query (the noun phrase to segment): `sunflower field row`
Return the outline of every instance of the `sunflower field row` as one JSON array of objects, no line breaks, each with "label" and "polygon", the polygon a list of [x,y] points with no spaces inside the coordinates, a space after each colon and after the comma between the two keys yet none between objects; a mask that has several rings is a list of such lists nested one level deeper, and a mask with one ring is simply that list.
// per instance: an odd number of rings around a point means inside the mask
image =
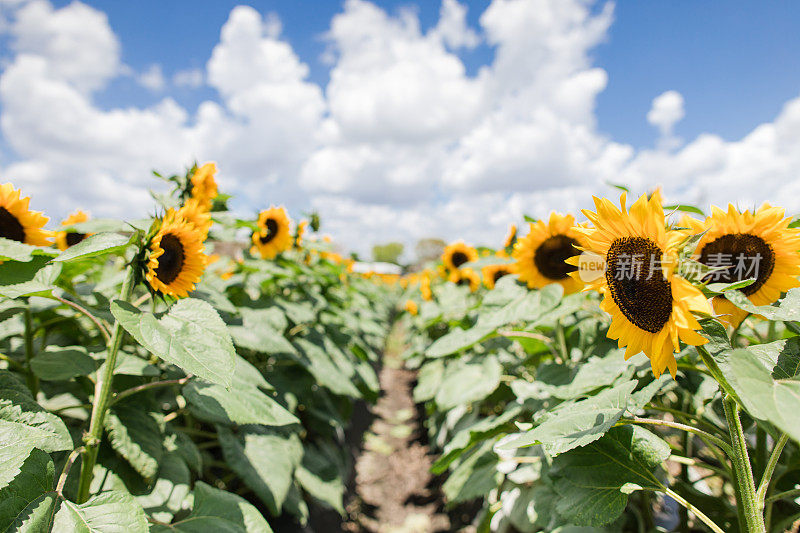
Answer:
[{"label": "sunflower field row", "polygon": [[476,249],[460,241],[447,246],[440,263],[409,277],[405,293],[406,366],[419,370],[413,400],[424,405],[428,438],[438,457],[432,471],[443,476],[443,492],[450,507],[478,501],[477,531],[518,532],[555,531],[797,531],[800,515],[800,227],[779,208],[766,205],[755,211],[713,208],[709,217],[693,206],[671,206],[666,213],[658,190],[627,205],[624,193],[619,208],[607,199],[595,199],[596,210],[583,212],[589,222],[577,225],[574,216],[551,215],[549,220],[530,220],[528,234],[518,237],[514,227],[500,250]]},{"label": "sunflower field row", "polygon": [[[207,164],[179,176],[164,177],[172,191],[155,196],[160,217],[128,222],[90,218],[79,211],[53,232],[44,228],[48,218],[29,209],[29,201],[11,184],[0,185],[0,531],[128,531],[272,531],[269,522],[301,526],[316,512],[327,509],[344,514],[343,497],[353,458],[346,432],[355,404],[376,399],[380,387],[374,370],[389,326],[396,289],[379,276],[356,275],[317,233],[317,217],[294,225],[281,206],[262,211],[257,221],[235,219],[226,209],[226,196],[217,191],[214,164]],[[249,246],[235,246],[237,234],[249,237]]]}]

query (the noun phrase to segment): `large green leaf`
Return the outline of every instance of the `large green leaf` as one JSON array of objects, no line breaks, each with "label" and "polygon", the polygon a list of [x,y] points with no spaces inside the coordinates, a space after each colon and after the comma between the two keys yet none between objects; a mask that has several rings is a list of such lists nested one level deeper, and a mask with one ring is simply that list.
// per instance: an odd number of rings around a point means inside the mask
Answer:
[{"label": "large green leaf", "polygon": [[7,261],[0,263],[0,295],[12,298],[38,295],[45,296],[49,294],[55,286],[55,282],[61,270],[61,265],[49,263],[50,258],[45,256],[37,255],[27,262]]},{"label": "large green leaf", "polygon": [[556,506],[558,512],[577,525],[598,527],[614,521],[624,510],[630,493],[637,490],[663,491],[664,487],[654,472],[670,455],[669,445],[654,434],[638,426],[622,426],[611,429],[603,438],[585,446],[560,455],[554,460],[550,475],[556,481],[555,488],[561,497]]},{"label": "large green leaf", "polygon": [[613,427],[627,409],[628,402],[637,382],[630,380],[587,399],[560,405],[546,416],[538,426],[503,445],[502,449],[510,449],[539,444],[551,455],[557,455],[590,443],[600,438]]},{"label": "large green leaf", "polygon": [[495,355],[488,355],[476,360],[467,362],[455,361],[446,367],[441,385],[435,397],[435,401],[440,410],[446,410],[456,406],[480,400],[491,394],[499,385],[502,374],[502,366]]},{"label": "large green leaf", "polygon": [[343,498],[345,490],[344,481],[342,477],[339,461],[336,455],[341,452],[330,445],[317,447],[313,445],[307,445],[302,460],[302,464],[298,466],[295,472],[295,477],[304,490],[318,500],[330,506],[344,516]]},{"label": "large green leaf", "polygon": [[302,460],[303,448],[299,438],[296,434],[258,426],[242,427],[235,433],[226,427],[218,426],[219,439],[226,462],[257,495],[265,504],[272,515],[279,515],[284,501],[292,484],[294,472]]},{"label": "large green leaf", "polygon": [[40,352],[30,361],[31,369],[40,379],[57,381],[62,380],[68,380],[74,377],[89,375],[98,368],[95,359],[91,357],[83,346],[70,346],[66,347],[54,346],[47,346],[44,351]]},{"label": "large green leaf", "polygon": [[427,357],[443,357],[467,348],[487,338],[496,332],[498,328],[514,322],[533,322],[550,310],[556,307],[560,300],[564,289],[558,284],[551,284],[541,290],[526,293],[500,309],[480,315],[475,325],[468,330],[456,329],[435,341],[426,351]]},{"label": "large green leaf", "polygon": [[269,396],[255,386],[240,383],[228,390],[218,385],[206,383],[198,380],[192,380],[183,387],[183,393],[193,414],[204,421],[228,425],[255,424],[261,424],[271,426],[282,426],[299,423],[298,419]]},{"label": "large green leaf", "polygon": [[20,472],[7,486],[0,491],[0,531],[16,531],[26,527],[30,531],[33,524],[40,523],[41,519],[52,517],[55,505],[55,494],[53,493],[54,469],[53,461],[48,454],[38,450],[34,450],[21,466]]},{"label": "large green leaf", "polygon": [[52,530],[76,533],[148,533],[148,523],[147,518],[142,508],[130,494],[114,491],[109,491],[94,496],[81,505],[65,500],[56,514]]},{"label": "large green leaf", "polygon": [[145,478],[153,478],[158,470],[160,462],[164,454],[163,442],[163,417],[160,412],[151,411],[147,405],[136,399],[131,399],[114,405],[107,413],[103,423],[112,447],[141,475]]},{"label": "large green leaf", "polygon": [[770,371],[752,351],[745,349],[732,351],[729,361],[733,378],[731,383],[748,412],[752,416],[772,423],[796,441],[800,443],[800,381],[793,379],[774,379]]},{"label": "large green leaf", "polygon": [[800,322],[800,288],[794,288],[789,290],[784,298],[779,302],[777,306],[755,306],[750,301],[743,293],[733,290],[725,292],[725,297],[735,305],[740,308],[751,313],[763,316],[769,320]]},{"label": "large green leaf", "polygon": [[460,502],[484,496],[499,485],[502,475],[497,469],[498,459],[497,455],[492,451],[493,441],[488,440],[474,450],[470,456],[460,463],[443,484],[442,489],[449,502]]},{"label": "large green leaf", "polygon": [[326,387],[336,394],[353,397],[361,397],[360,393],[351,381],[350,376],[355,369],[350,368],[350,373],[344,372],[332,359],[331,354],[323,346],[324,339],[314,339],[318,342],[313,342],[307,339],[297,339],[296,344],[301,354],[299,360],[315,378],[319,384]]},{"label": "large green leaf", "polygon": [[165,455],[159,464],[158,475],[152,490],[147,494],[136,497],[137,501],[144,509],[148,515],[160,522],[170,522],[176,514],[186,508],[187,499],[191,492],[190,488],[191,474],[187,465],[178,453],[173,452]]},{"label": "large green leaf", "polygon": [[750,345],[747,349],[751,352],[769,368],[773,369],[772,374],[775,379],[792,379],[800,375],[800,337],[792,337],[788,339],[782,339],[771,343]]},{"label": "large green leaf", "polygon": [[189,533],[211,532],[218,533],[272,533],[271,528],[258,510],[251,504],[237,495],[214,488],[198,480],[194,489],[194,505],[191,513],[184,519],[166,526],[159,525],[151,527],[151,533],[167,533],[174,531]]},{"label": "large green leaf", "polygon": [[569,384],[552,387],[549,391],[552,396],[562,399],[570,399],[579,397],[599,388],[612,384],[622,375],[629,378],[635,370],[634,366],[623,358],[624,350],[612,350],[602,358],[592,357],[580,365],[576,374]]},{"label": "large green leaf", "polygon": [[52,260],[55,262],[66,262],[78,259],[84,259],[112,253],[122,253],[131,241],[131,236],[126,236],[116,233],[104,232],[94,234],[87,237],[80,242],[68,248]]},{"label": "large green leaf", "polygon": [[8,371],[0,369],[0,490],[19,474],[22,465],[35,447],[47,452],[61,451],[72,449],[73,445],[69,432],[61,419],[43,408],[35,401],[26,387]]},{"label": "large green leaf", "polygon": [[128,303],[119,301],[112,302],[111,311],[125,330],[150,352],[168,362],[177,365],[185,371],[229,389],[235,364],[235,351],[225,324],[214,309],[204,301],[188,298],[179,301],[164,314],[158,316],[142,311]]},{"label": "large green leaf", "polygon": [[39,247],[0,237],[0,260],[7,261],[7,260],[23,262],[28,262],[39,256],[52,257],[58,254],[57,251],[50,248]]}]

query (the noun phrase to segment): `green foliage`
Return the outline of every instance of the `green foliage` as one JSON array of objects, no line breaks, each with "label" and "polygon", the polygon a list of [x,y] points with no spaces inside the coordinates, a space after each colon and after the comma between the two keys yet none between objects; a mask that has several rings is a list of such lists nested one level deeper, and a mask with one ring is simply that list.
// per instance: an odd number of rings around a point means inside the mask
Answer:
[{"label": "green foliage", "polygon": [[373,260],[378,262],[397,263],[404,250],[404,247],[402,243],[395,242],[391,242],[381,245],[374,245],[372,248],[372,254]]}]

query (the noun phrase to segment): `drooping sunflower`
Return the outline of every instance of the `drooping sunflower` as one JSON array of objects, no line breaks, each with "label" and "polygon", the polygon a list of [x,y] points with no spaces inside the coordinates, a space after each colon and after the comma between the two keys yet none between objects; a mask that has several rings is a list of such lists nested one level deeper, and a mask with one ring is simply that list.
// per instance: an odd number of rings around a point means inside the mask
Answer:
[{"label": "drooping sunflower", "polygon": [[457,241],[445,247],[442,257],[443,264],[448,270],[453,271],[457,270],[463,265],[469,262],[476,261],[479,257],[476,249],[467,245],[462,241]]},{"label": "drooping sunflower", "polygon": [[[595,289],[604,296],[600,307],[611,315],[612,321],[607,334],[609,338],[617,340],[619,348],[626,347],[626,359],[642,351],[650,360],[654,375],[659,377],[666,367],[674,378],[678,367],[673,353],[680,350],[680,340],[691,345],[701,345],[708,341],[697,332],[701,327],[691,311],[710,313],[710,307],[702,292],[676,273],[675,247],[683,239],[683,233],[666,229],[660,192],[656,191],[649,198],[644,194],[627,210],[625,193],[621,197],[621,210],[608,200],[595,198],[596,212],[583,211],[595,227],[578,229],[583,249],[605,259],[605,272],[592,281],[587,280],[586,290]],[[572,265],[578,264],[578,256],[569,260]],[[580,273],[575,271],[571,276],[578,277]]]},{"label": "drooping sunflower", "polygon": [[481,282],[480,275],[474,270],[470,268],[462,268],[457,270],[453,270],[450,274],[448,280],[459,285],[469,286],[471,292],[475,292],[479,287]]},{"label": "drooping sunflower", "polygon": [[[79,243],[87,237],[91,235],[91,233],[82,233],[73,231],[69,232],[65,231],[57,231],[55,234],[55,241],[59,249],[63,251],[72,246]],[[68,226],[88,221],[90,215],[80,210],[70,215],[62,222],[62,226]]]},{"label": "drooping sunflower", "polygon": [[210,210],[214,199],[218,194],[218,188],[215,179],[215,175],[217,171],[216,165],[212,162],[208,162],[196,170],[191,178],[192,189],[191,190],[191,196],[199,201],[200,204],[204,206],[206,210]]},{"label": "drooping sunflower", "polygon": [[[712,213],[703,222],[686,216],[682,221],[693,235],[706,232],[697,244],[696,259],[707,266],[720,268],[707,276],[707,281],[730,283],[755,277],[755,282],[741,290],[754,305],[767,305],[777,301],[782,293],[799,286],[800,262],[800,229],[788,227],[792,219],[785,217],[784,209],[766,204],[753,212],[747,210],[740,212],[731,204],[726,212],[716,206],[712,207]],[[722,296],[713,298],[713,306],[720,319],[734,326],[738,326],[747,314]]]},{"label": "drooping sunflower", "polygon": [[292,238],[290,229],[291,221],[288,216],[284,207],[272,207],[259,213],[258,223],[259,231],[254,233],[252,236],[253,245],[251,249],[251,254],[259,253],[263,259],[273,259],[277,254],[290,248],[292,243]]},{"label": "drooping sunflower", "polygon": [[494,289],[496,282],[504,276],[512,274],[512,264],[495,264],[484,266],[482,269],[483,282],[488,289]]},{"label": "drooping sunflower", "polygon": [[20,198],[20,190],[16,190],[11,183],[0,184],[0,237],[36,246],[47,246],[51,245],[52,232],[42,229],[49,219],[41,213],[29,210],[30,197]]},{"label": "drooping sunflower", "polygon": [[209,212],[204,203],[198,198],[192,197],[187,199],[179,210],[178,215],[195,228],[202,236],[203,242],[207,237],[210,229],[213,223]]},{"label": "drooping sunflower", "polygon": [[200,279],[203,273],[208,260],[204,253],[202,234],[173,210],[169,209],[161,222],[159,229],[151,239],[148,246],[149,252],[145,274],[146,281],[153,290],[174,297],[186,297]]},{"label": "drooping sunflower", "polygon": [[526,236],[516,241],[512,255],[515,260],[513,271],[518,274],[520,280],[527,283],[529,288],[540,288],[552,283],[559,283],[563,286],[565,294],[576,292],[583,286],[580,280],[569,275],[578,269],[564,261],[578,255],[583,244],[581,233],[577,231],[574,215],[559,215],[553,211],[547,223],[541,220],[530,224],[530,231]]}]

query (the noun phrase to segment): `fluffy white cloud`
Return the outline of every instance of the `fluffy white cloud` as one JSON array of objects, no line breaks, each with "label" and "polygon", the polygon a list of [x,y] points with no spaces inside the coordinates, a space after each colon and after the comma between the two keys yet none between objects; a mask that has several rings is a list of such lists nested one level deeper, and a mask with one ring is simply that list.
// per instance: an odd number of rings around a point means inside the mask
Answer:
[{"label": "fluffy white cloud", "polygon": [[10,29],[13,38],[12,49],[20,56],[31,54],[44,59],[49,74],[68,83],[78,90],[87,91],[103,86],[107,80],[119,73],[120,44],[109,25],[105,14],[77,1],[57,10],[46,0],[34,0],[23,5],[14,15],[15,20]]},{"label": "fluffy white cloud", "polygon": [[659,143],[660,147],[668,149],[677,147],[680,143],[680,139],[674,136],[674,126],[678,122],[685,116],[684,105],[684,98],[679,92],[672,90],[665,92],[653,99],[652,106],[646,117],[648,122],[659,129],[661,136]]},{"label": "fluffy white cloud", "polygon": [[[295,213],[310,207],[321,210],[324,228],[347,247],[366,253],[374,242],[400,239],[410,245],[419,237],[465,238],[477,243],[498,244],[510,223],[519,222],[525,213],[544,218],[551,210],[574,211],[591,206],[590,194],[608,194],[607,181],[628,183],[639,193],[661,184],[668,199],[700,203],[735,201],[746,207],[768,199],[800,211],[800,98],[788,102],[775,121],[760,125],[741,140],[730,142],[705,133],[681,146],[673,127],[684,116],[683,97],[673,90],[656,97],[646,119],[662,134],[656,149],[638,151],[598,133],[595,113],[596,97],[607,86],[607,73],[592,63],[591,50],[605,39],[614,14],[611,2],[598,7],[588,0],[493,0],[474,29],[467,24],[466,7],[455,0],[442,0],[438,22],[425,31],[414,12],[406,8],[392,14],[365,0],[347,0],[325,34],[331,81],[323,88],[309,81],[309,68],[284,38],[280,18],[242,6],[232,9],[204,70],[182,69],[171,75],[171,86],[195,88],[207,83],[221,98],[201,103],[191,114],[168,96],[150,107],[101,109],[94,101],[95,92],[131,70],[120,63],[120,45],[104,14],[77,1],[57,10],[44,0],[1,2],[0,32],[10,35],[11,52],[0,76],[0,127],[4,143],[14,154],[0,172],[33,196],[33,206],[60,217],[76,207],[90,208],[97,215],[144,216],[152,207],[146,188],[158,184],[148,176],[151,168],[175,172],[194,160],[217,160],[223,189],[236,195],[236,208],[251,213],[272,203],[285,203]],[[483,43],[492,47],[494,59],[470,76],[458,54]],[[153,65],[137,76],[140,83],[153,90],[170,91],[160,67]]]},{"label": "fluffy white cloud", "polygon": [[201,86],[204,81],[204,72],[200,69],[184,69],[186,70],[181,70],[175,73],[172,78],[172,82],[177,86],[182,87],[196,88]]},{"label": "fluffy white cloud", "polygon": [[152,64],[143,72],[137,76],[138,83],[144,87],[152,91],[160,91],[164,89],[166,85],[166,83],[161,66],[157,64]]}]

